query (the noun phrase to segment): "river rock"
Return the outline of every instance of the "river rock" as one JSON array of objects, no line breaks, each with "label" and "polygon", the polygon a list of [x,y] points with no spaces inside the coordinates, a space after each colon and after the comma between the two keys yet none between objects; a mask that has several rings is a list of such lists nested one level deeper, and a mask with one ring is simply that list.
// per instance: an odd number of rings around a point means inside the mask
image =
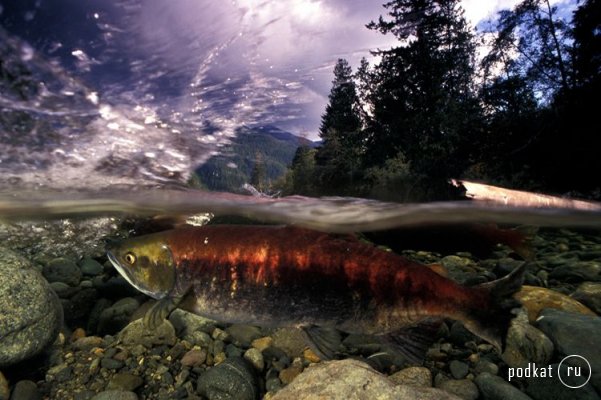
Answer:
[{"label": "river rock", "polygon": [[571,282],[588,281],[594,281],[599,278],[601,271],[601,263],[596,261],[580,261],[562,265],[555,268],[550,272],[550,278]]},{"label": "river rock", "polygon": [[[545,378],[541,377],[535,378],[527,378],[527,384],[526,393],[535,400],[600,400],[599,396],[595,391],[590,382],[583,386],[576,389],[572,388],[568,388],[565,384],[573,386],[579,386],[584,383],[585,377],[567,377],[568,364],[563,363],[560,370],[558,370],[559,364],[551,364],[552,378]],[[562,383],[558,377],[559,372],[566,384]]]},{"label": "river rock", "polygon": [[522,286],[522,289],[514,295],[514,298],[520,302],[528,311],[528,320],[532,323],[537,319],[542,309],[549,308],[559,309],[564,311],[589,315],[596,315],[589,308],[573,298],[553,290],[540,287],[528,286]]},{"label": "river rock", "polygon": [[209,400],[254,400],[258,398],[259,392],[257,380],[253,367],[247,361],[240,357],[234,357],[226,360],[220,364],[214,367],[209,369],[198,378],[197,392]]},{"label": "river rock", "polygon": [[575,292],[571,294],[571,297],[587,306],[596,313],[601,315],[601,283],[591,282],[584,282],[579,286]]},{"label": "river rock", "polygon": [[272,335],[274,346],[281,349],[291,358],[302,356],[304,350],[307,346],[305,336],[301,329],[287,327],[276,330]]},{"label": "river rock", "polygon": [[478,274],[474,261],[468,258],[461,257],[454,255],[450,255],[441,259],[440,263],[448,272],[449,278],[463,285],[465,282],[475,278]]},{"label": "river rock", "polygon": [[541,314],[535,325],[551,339],[560,358],[570,355],[579,355],[585,357],[590,364],[593,371],[591,382],[597,391],[601,392],[601,352],[598,350],[601,349],[601,318],[591,316],[569,313],[552,309],[544,309]]},{"label": "river rock", "polygon": [[104,266],[97,261],[91,258],[87,257],[80,261],[79,265],[83,275],[90,276],[95,276],[100,275],[104,272]]},{"label": "river rock", "polygon": [[43,274],[48,282],[62,282],[70,286],[77,286],[81,280],[82,272],[75,262],[66,258],[55,258],[43,267]]},{"label": "river rock", "polygon": [[401,385],[407,385],[423,387],[432,387],[432,375],[431,371],[427,368],[423,367],[409,367],[401,370],[388,377],[394,383]]},{"label": "river rock", "polygon": [[384,400],[412,399],[429,400],[460,400],[455,396],[442,390],[431,388],[426,388],[404,385],[397,385],[385,376],[374,370],[366,364],[357,360],[348,359],[344,360],[325,362],[311,365],[290,384],[277,392],[271,400],[283,400],[292,399],[315,400],[321,399],[336,400],[346,400],[350,399],[363,400],[369,400],[373,399]]},{"label": "river rock", "polygon": [[462,379],[466,377],[469,371],[469,367],[466,363],[456,360],[450,361],[449,368],[452,376],[456,379]]},{"label": "river rock", "polygon": [[248,349],[244,354],[244,358],[254,366],[258,371],[262,371],[264,369],[265,363],[264,358],[261,352],[257,349],[253,347],[253,348]]},{"label": "river rock", "polygon": [[129,323],[122,331],[120,331],[117,337],[123,344],[132,346],[141,345],[147,348],[165,344],[172,347],[175,344],[176,340],[175,330],[170,322],[166,320],[159,326],[152,330],[148,329],[143,323],[141,319]]},{"label": "river rock", "polygon": [[436,387],[447,392],[455,395],[462,399],[467,400],[475,400],[479,397],[479,392],[477,387],[471,380],[467,379],[463,379],[457,380],[452,379],[450,380],[444,380]]},{"label": "river rock", "polygon": [[254,340],[259,338],[263,336],[260,328],[256,326],[240,324],[235,324],[227,328],[226,331],[230,336],[230,339],[234,345],[245,348],[249,348]]},{"label": "river rock", "polygon": [[59,299],[48,283],[28,260],[9,250],[0,247],[0,311],[0,363],[0,367],[7,366],[34,356],[43,350],[55,340],[62,325],[63,313]]},{"label": "river rock", "polygon": [[513,319],[507,334],[505,350],[501,358],[511,367],[525,367],[529,363],[533,362],[541,365],[548,363],[553,355],[553,343],[545,334],[530,324],[525,312],[522,308],[517,317]]},{"label": "river rock", "polygon": [[128,297],[120,300],[111,306],[103,310],[100,315],[97,328],[99,334],[114,334],[126,326],[134,313],[140,306],[140,302],[134,298]]},{"label": "river rock", "polygon": [[116,390],[106,390],[95,395],[91,400],[138,400],[138,397],[135,392]]},{"label": "river rock", "polygon": [[42,396],[35,382],[28,380],[24,380],[17,382],[13,389],[13,391],[10,400],[41,400]]},{"label": "river rock", "polygon": [[110,380],[107,386],[107,390],[114,390],[133,391],[142,385],[144,382],[142,378],[138,376],[128,373],[116,373]]},{"label": "river rock", "polygon": [[492,375],[488,373],[482,373],[474,380],[484,400],[532,400],[531,398],[499,376]]},{"label": "river rock", "polygon": [[64,315],[65,313],[65,319],[68,323],[80,319],[86,318],[94,306],[97,300],[97,290],[92,288],[87,288],[79,291],[71,297],[71,299],[63,305]]},{"label": "river rock", "polygon": [[195,332],[203,332],[210,335],[215,329],[215,321],[200,316],[180,309],[176,309],[169,315],[169,319],[176,331],[178,337],[180,337],[191,342],[196,342],[193,340],[188,340],[194,337]]}]

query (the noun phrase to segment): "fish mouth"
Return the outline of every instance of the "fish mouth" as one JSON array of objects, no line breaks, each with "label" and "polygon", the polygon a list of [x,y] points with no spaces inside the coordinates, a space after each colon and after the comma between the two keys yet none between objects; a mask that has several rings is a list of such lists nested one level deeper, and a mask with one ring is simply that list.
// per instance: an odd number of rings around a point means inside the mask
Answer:
[{"label": "fish mouth", "polygon": [[166,296],[162,295],[156,292],[151,291],[137,283],[136,280],[132,275],[130,271],[122,267],[120,263],[116,257],[109,251],[107,251],[107,256],[109,260],[117,270],[127,281],[131,285],[141,292],[155,299],[160,299]]}]

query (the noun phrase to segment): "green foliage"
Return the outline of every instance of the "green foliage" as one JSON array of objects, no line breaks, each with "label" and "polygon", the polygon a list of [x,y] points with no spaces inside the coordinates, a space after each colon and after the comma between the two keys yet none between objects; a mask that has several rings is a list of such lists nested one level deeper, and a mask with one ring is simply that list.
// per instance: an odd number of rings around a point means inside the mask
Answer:
[{"label": "green foliage", "polygon": [[306,146],[300,146],[296,151],[291,165],[285,177],[285,179],[281,189],[284,195],[290,195],[294,194],[305,195],[317,195],[315,176],[315,156],[316,150]]}]

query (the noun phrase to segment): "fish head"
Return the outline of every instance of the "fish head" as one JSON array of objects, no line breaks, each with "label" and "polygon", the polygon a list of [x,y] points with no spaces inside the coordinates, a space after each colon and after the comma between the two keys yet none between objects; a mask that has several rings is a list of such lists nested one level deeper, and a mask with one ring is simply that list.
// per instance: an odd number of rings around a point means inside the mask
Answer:
[{"label": "fish head", "polygon": [[165,297],[174,289],[176,278],[176,271],[174,259],[169,246],[156,235],[149,235],[130,239],[117,243],[107,244],[107,254],[108,258],[121,275],[133,286],[140,291],[151,297],[158,299]]}]

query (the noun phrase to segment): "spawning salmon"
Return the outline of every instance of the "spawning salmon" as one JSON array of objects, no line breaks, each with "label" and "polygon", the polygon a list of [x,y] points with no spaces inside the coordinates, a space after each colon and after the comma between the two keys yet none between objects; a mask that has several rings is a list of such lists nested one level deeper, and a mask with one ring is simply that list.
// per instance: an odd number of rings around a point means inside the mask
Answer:
[{"label": "spawning salmon", "polygon": [[352,235],[337,235],[291,226],[210,225],[199,227],[185,227],[129,239],[107,248],[108,258],[125,279],[143,293],[159,300],[144,318],[147,324],[156,325],[176,307],[219,321],[269,326],[294,326],[302,328],[309,340],[309,345],[323,358],[332,358],[337,348],[338,332],[373,334],[392,344],[409,360],[420,360],[428,345],[419,334],[432,321],[447,318],[462,321],[469,330],[501,349],[512,316],[511,309],[518,305],[510,296],[521,288],[524,271],[521,267],[504,278],[475,287],[464,287],[418,263],[360,240]]}]

